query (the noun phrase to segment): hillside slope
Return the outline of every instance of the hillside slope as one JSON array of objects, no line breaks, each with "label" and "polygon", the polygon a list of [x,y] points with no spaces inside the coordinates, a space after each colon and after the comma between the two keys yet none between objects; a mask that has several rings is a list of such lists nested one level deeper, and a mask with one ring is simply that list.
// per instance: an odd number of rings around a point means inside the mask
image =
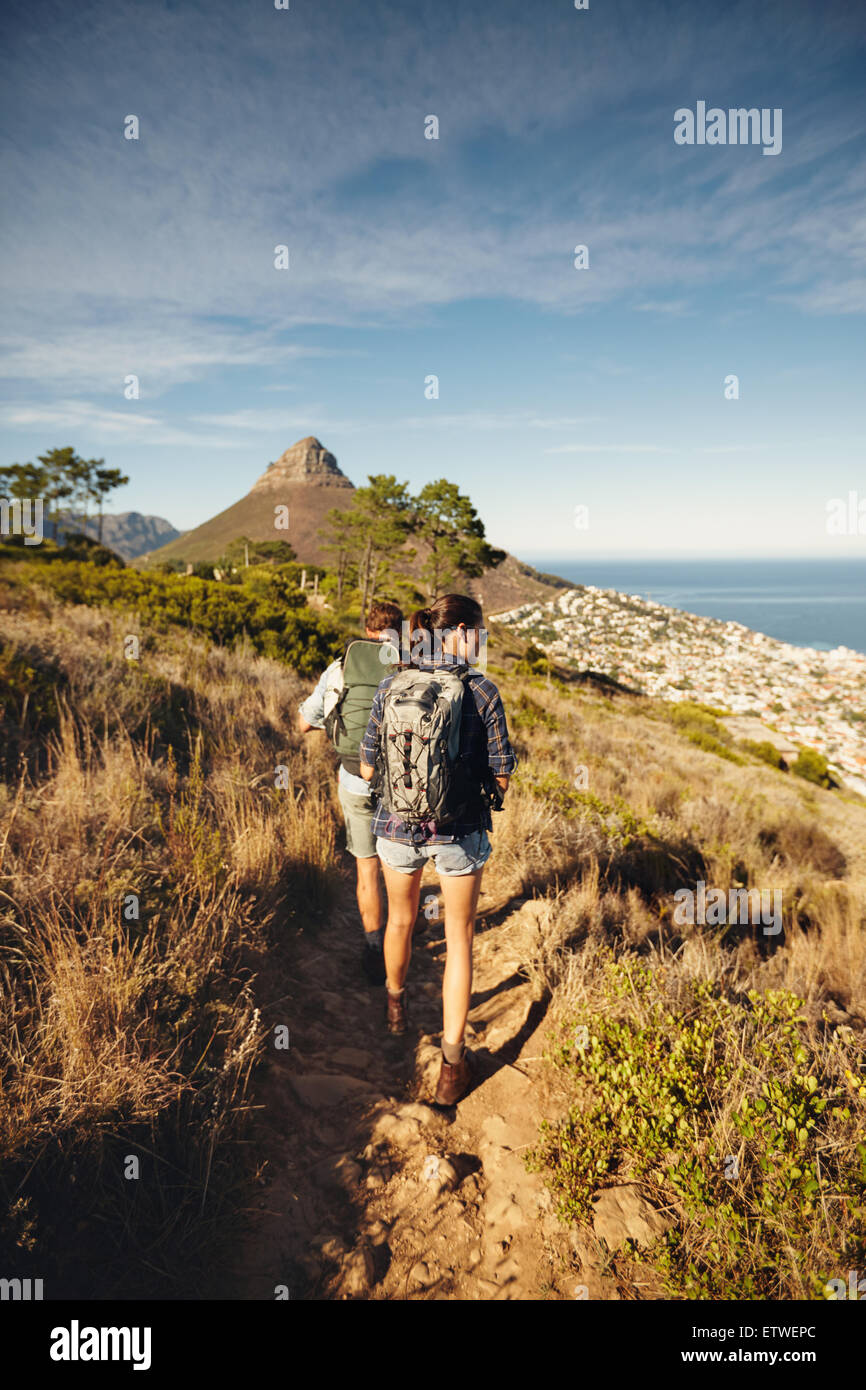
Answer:
[{"label": "hillside slope", "polygon": [[[168,544],[183,534],[164,518],[131,511],[116,514],[106,513],[102,519],[102,543],[126,560],[130,561]],[[83,532],[96,540],[99,532],[98,519],[90,517],[85,525],[82,518],[69,515],[61,518],[61,526],[65,525],[71,530]]]},{"label": "hillside slope", "polygon": [[[6,759],[0,804],[0,947],[7,984],[0,1000],[0,1028],[15,1044],[2,1059],[0,1151],[13,1196],[0,1210],[0,1244],[6,1273],[48,1278],[53,1295],[270,1298],[285,1285],[293,1298],[464,1299],[690,1297],[821,1297],[821,1280],[862,1264],[864,1187],[856,1149],[866,1118],[866,805],[743,756],[738,763],[698,745],[663,703],[585,680],[549,681],[521,673],[516,635],[493,636],[491,673],[500,686],[521,765],[495,827],[480,911],[470,1041],[479,1059],[479,1083],[452,1113],[433,1108],[443,948],[438,884],[428,879],[408,987],[411,1031],[402,1044],[383,1031],[381,991],[368,991],[357,963],[360,935],[336,798],[335,760],[323,737],[297,735],[294,710],[312,682],[241,647],[229,653],[176,630],[143,630],[139,660],[124,655],[134,614],[67,604],[16,581],[17,561],[0,569],[0,690]],[[701,882],[727,894],[739,884],[780,894],[778,933],[754,923],[685,924],[675,916],[675,892]],[[115,1200],[110,1174],[129,1151],[161,1159],[133,1205]],[[792,1130],[747,1117],[766,1085],[777,1110],[800,1117]],[[729,1181],[712,1155],[739,1154],[739,1176]],[[130,892],[141,906],[131,922],[120,911]],[[289,788],[275,782],[275,764],[289,769]]]},{"label": "hillside slope", "polygon": [[[338,467],[336,459],[311,435],[287,449],[256,481],[248,493],[229,507],[151,554],[149,560],[180,559],[193,563],[216,561],[231,541],[243,536],[256,541],[286,540],[291,544],[302,562],[325,565],[328,559],[316,530],[324,525],[329,508],[350,506],[354,487]],[[276,529],[275,507],[288,507],[289,529]]]},{"label": "hillside slope", "polygon": [[[325,566],[334,560],[324,548],[318,529],[325,526],[329,509],[351,506],[354,486],[339,467],[334,456],[312,435],[295,443],[259,477],[248,494],[217,515],[148,555],[148,565],[164,560],[182,560],[189,563],[214,563],[232,541],[243,535],[254,541],[289,540],[300,562]],[[543,602],[556,595],[560,587],[541,578],[532,568],[509,554],[501,565],[485,572],[481,579],[464,584],[490,610],[506,608],[528,602]],[[288,507],[289,529],[275,529],[275,507]],[[424,545],[414,541],[423,560]]]}]

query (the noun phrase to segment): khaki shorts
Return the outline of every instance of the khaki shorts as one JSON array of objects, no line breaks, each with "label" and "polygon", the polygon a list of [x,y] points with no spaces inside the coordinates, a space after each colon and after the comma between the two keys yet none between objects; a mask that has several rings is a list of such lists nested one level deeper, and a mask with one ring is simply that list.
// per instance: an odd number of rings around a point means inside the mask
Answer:
[{"label": "khaki shorts", "polygon": [[338,795],[346,826],[346,845],[348,852],[357,858],[368,858],[375,857],[377,853],[375,838],[372,832],[372,823],[375,809],[370,795],[361,795],[347,789],[342,783],[338,783]]}]

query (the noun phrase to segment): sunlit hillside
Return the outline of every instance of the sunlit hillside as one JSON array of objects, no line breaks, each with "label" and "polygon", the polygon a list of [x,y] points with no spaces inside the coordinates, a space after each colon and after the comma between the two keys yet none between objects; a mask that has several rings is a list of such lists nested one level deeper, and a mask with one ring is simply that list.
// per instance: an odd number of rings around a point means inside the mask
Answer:
[{"label": "sunlit hillside", "polygon": [[[610,1297],[824,1297],[825,1282],[863,1264],[866,1179],[866,804],[771,767],[741,748],[736,760],[701,745],[702,710],[673,719],[668,705],[535,662],[515,635],[492,629],[489,671],[501,688],[521,766],[496,823],[479,924],[479,981],[499,958],[505,987],[519,989],[532,1027],[506,1037],[480,983],[472,1017],[489,1067],[460,1150],[481,1155],[475,1172],[458,1170],[442,1214],[451,1261],[421,1277],[395,1194],[403,1182],[424,1188],[422,1163],[437,1135],[415,1113],[392,1124],[388,1159],[351,1147],[349,1093],[360,1107],[421,1108],[434,1028],[411,1040],[406,1072],[381,1085],[371,1064],[349,1092],[343,1078],[359,1045],[379,1059],[379,997],[346,985],[327,954],[340,932],[356,933],[329,745],[294,732],[294,711],[340,635],[310,609],[284,609],[305,652],[300,676],[292,643],[243,634],[243,613],[218,646],[201,635],[213,617],[205,580],[182,580],[161,622],[142,619],[148,592],[167,577],[135,576],[136,597],[89,564],[0,561],[0,690],[4,707],[0,804],[0,1139],[3,1270],[46,1278],[57,1295],[196,1297],[224,1291],[253,1218],[279,1226],[275,1197],[259,1197],[280,1156],[261,1127],[268,1112],[285,1151],[307,1156],[281,1174],[316,1227],[334,1219],[333,1201],[309,1173],[345,1150],[342,1229],[329,1243],[277,1229],[291,1255],[295,1297],[400,1297],[399,1287],[428,1276],[439,1297],[489,1297],[457,1229],[483,1230],[494,1187],[485,1086],[509,1125],[540,1115],[518,1157],[532,1202],[547,1194],[551,1235],[543,1253],[527,1243],[509,1297],[572,1297],[575,1280],[602,1279]],[[674,895],[701,883],[726,895],[739,888],[776,893],[780,923],[684,923]],[[628,1189],[659,1219],[654,1236],[608,1248],[591,1239],[598,1195]],[[338,1109],[273,1108],[321,1094],[323,1073],[344,1087]],[[285,1073],[274,1068],[273,1028],[286,1018],[295,1031]],[[419,1208],[412,1229],[433,1241],[433,1209]],[[536,1231],[528,1206],[511,1252]],[[425,957],[435,1018],[437,959]],[[405,1138],[410,1120],[428,1136],[418,1149]],[[251,1297],[240,1272],[231,1294]]]}]

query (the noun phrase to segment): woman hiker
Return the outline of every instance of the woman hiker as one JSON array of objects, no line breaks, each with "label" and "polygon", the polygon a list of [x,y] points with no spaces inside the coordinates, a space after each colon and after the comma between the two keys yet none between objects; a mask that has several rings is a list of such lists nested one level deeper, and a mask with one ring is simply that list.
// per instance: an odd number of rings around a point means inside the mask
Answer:
[{"label": "woman hiker", "polygon": [[[471,597],[449,593],[411,616],[412,664],[385,678],[376,692],[367,729],[360,747],[360,774],[367,782],[375,779],[380,798],[372,827],[387,889],[388,911],[384,947],[387,992],[386,1017],[390,1033],[403,1034],[408,1026],[405,987],[424,865],[432,859],[440,878],[445,914],[446,959],[443,986],[442,1063],[435,1097],[437,1104],[452,1105],[469,1089],[472,1077],[471,1055],[465,1050],[464,1033],[471,998],[473,934],[483,867],[490,855],[491,798],[500,802],[517,761],[510,743],[502,700],[495,683],[471,668],[481,647],[483,618],[480,605]],[[430,750],[447,746],[451,771],[443,774]],[[428,818],[432,806],[440,819]]]}]

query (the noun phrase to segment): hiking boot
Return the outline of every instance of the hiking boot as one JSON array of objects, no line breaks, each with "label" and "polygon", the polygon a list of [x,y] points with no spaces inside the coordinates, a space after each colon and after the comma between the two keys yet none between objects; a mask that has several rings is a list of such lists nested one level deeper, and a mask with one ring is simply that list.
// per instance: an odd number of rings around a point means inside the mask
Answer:
[{"label": "hiking boot", "polygon": [[383,951],[370,948],[365,944],[362,949],[362,968],[369,984],[373,986],[383,986],[386,981],[386,972]]},{"label": "hiking boot", "polygon": [[446,1063],[443,1055],[440,1073],[434,1099],[436,1104],[444,1106],[452,1105],[465,1095],[473,1079],[474,1067],[471,1054],[465,1049],[460,1062],[453,1064]]},{"label": "hiking boot", "polygon": [[386,988],[386,1019],[388,1031],[392,1034],[399,1035],[403,1034],[407,1031],[408,1019],[405,991],[397,996],[393,995]]}]

